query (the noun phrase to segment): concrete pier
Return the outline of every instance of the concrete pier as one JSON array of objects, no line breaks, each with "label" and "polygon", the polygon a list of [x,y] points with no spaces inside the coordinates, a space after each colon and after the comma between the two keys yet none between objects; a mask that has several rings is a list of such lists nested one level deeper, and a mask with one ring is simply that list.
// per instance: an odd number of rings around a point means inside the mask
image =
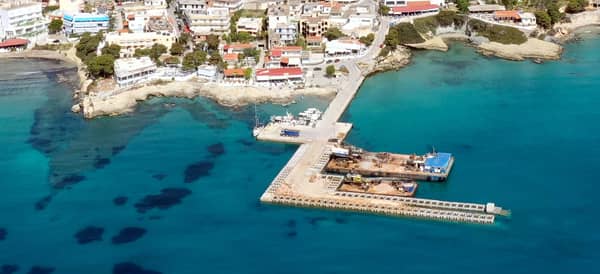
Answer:
[{"label": "concrete pier", "polygon": [[[339,175],[327,174],[323,171],[329,161],[332,148],[335,140],[344,140],[351,128],[351,124],[337,122],[351,102],[368,72],[373,68],[375,56],[379,53],[379,48],[374,46],[370,48],[369,53],[357,60],[343,61],[343,65],[348,69],[349,78],[357,80],[343,83],[335,97],[315,127],[292,128],[300,131],[300,135],[296,137],[280,136],[281,126],[276,126],[267,127],[257,135],[257,140],[301,144],[298,149],[274,179],[260,198],[261,202],[291,206],[353,211],[386,215],[428,219],[453,222],[459,222],[483,224],[493,224],[496,216],[507,212],[491,203],[486,204],[464,203],[376,194],[338,191],[343,177]],[[378,45],[382,43],[388,27],[388,22],[384,20],[373,44]],[[365,70],[364,74],[359,67],[359,62]]]}]

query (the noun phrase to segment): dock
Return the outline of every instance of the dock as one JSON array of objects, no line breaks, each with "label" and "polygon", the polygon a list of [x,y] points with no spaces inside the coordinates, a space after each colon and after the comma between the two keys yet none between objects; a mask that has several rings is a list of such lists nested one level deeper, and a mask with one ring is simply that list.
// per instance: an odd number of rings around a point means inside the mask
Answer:
[{"label": "dock", "polygon": [[[374,64],[373,60],[379,50],[374,47],[374,51],[359,60],[345,64],[349,72],[349,78],[357,80],[344,82],[315,126],[298,126],[291,128],[286,124],[286,129],[299,131],[298,136],[281,136],[282,125],[272,125],[266,127],[255,137],[261,141],[289,143],[301,145],[263,193],[260,199],[263,203],[330,210],[340,210],[394,216],[426,219],[451,222],[483,224],[493,224],[498,216],[508,215],[510,212],[492,203],[481,204],[446,201],[389,195],[343,191],[339,189],[344,178],[342,174],[332,174],[336,172],[341,173],[348,171],[331,162],[332,149],[345,139],[352,127],[350,123],[337,122],[351,102],[370,69]],[[453,157],[449,161],[449,168],[433,174],[417,169],[403,168],[398,172],[397,166],[402,167],[411,156],[391,153],[389,161],[375,168],[365,162],[358,165],[363,169],[354,169],[369,175],[385,175],[423,180],[442,181],[446,179],[454,162]],[[375,45],[383,43],[384,36],[376,36]],[[364,74],[359,67],[358,63],[367,64]],[[387,24],[382,24],[383,30],[387,31]]]}]

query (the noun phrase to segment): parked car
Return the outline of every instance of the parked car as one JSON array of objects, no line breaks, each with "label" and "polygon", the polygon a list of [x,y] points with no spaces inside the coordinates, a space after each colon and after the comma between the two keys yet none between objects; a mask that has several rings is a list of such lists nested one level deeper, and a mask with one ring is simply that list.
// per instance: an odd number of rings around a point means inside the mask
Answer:
[{"label": "parked car", "polygon": [[327,64],[330,64],[334,61],[331,60],[326,61]]},{"label": "parked car", "polygon": [[334,63],[335,62],[336,63],[340,62],[340,59],[335,59]]},{"label": "parked car", "polygon": [[312,70],[316,71],[320,71],[323,69],[320,67],[316,67]]}]

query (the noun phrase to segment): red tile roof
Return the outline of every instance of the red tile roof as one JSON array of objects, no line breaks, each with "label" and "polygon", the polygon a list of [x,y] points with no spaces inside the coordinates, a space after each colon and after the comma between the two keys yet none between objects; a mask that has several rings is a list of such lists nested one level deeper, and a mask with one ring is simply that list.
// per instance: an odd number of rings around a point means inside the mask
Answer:
[{"label": "red tile roof", "polygon": [[275,57],[280,57],[282,55],[282,51],[280,50],[271,50],[270,55],[270,56]]},{"label": "red tile roof", "polygon": [[249,48],[254,48],[254,46],[252,44],[248,43],[243,43],[245,44],[239,43],[234,43],[232,44],[228,44],[224,45],[224,50],[234,49],[235,50],[241,50]]},{"label": "red tile roof", "polygon": [[10,47],[19,46],[24,46],[28,44],[29,42],[28,40],[24,39],[14,38],[16,39],[9,39],[2,42],[0,42],[0,48]]},{"label": "red tile roof", "polygon": [[274,51],[283,51],[281,52],[290,51],[301,51],[302,49],[302,47],[300,46],[286,46],[284,47],[275,47],[271,50]]},{"label": "red tile roof", "polygon": [[439,6],[437,5],[432,4],[428,1],[417,1],[413,2],[407,2],[407,6],[399,6],[393,7],[391,8],[392,12],[390,13],[407,13],[423,11],[427,11],[439,9]]},{"label": "red tile roof", "polygon": [[238,59],[238,54],[236,53],[225,53],[223,56],[223,60],[226,61],[237,61]]},{"label": "red tile roof", "polygon": [[275,68],[257,69],[256,71],[256,75],[259,76],[286,76],[284,75],[293,76],[301,76],[303,72],[301,67],[289,67],[287,68]]},{"label": "red tile roof", "polygon": [[224,72],[224,76],[227,77],[237,77],[244,76],[244,69],[238,68],[236,69],[225,69]]},{"label": "red tile roof", "polygon": [[507,18],[516,19],[516,20],[520,19],[520,15],[519,15],[518,11],[513,10],[510,10],[506,11],[495,11],[494,16],[496,18]]}]

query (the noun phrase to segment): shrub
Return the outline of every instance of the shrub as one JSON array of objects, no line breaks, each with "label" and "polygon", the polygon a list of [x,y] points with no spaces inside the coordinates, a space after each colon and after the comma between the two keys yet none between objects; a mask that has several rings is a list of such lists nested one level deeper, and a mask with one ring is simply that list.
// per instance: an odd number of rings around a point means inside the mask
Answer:
[{"label": "shrub", "polygon": [[399,23],[391,28],[386,36],[385,40],[385,44],[393,49],[400,44],[412,44],[421,43],[425,41],[417,31],[413,24],[407,23]]},{"label": "shrub", "polygon": [[565,10],[568,13],[578,13],[584,11],[586,6],[588,5],[588,1],[586,0],[569,0]]},{"label": "shrub", "polygon": [[491,41],[500,43],[505,44],[521,44],[526,42],[527,38],[524,33],[515,28],[506,26],[495,25],[489,24],[479,20],[471,19],[468,24],[469,29],[484,37],[485,37]]},{"label": "shrub", "polygon": [[466,19],[464,15],[460,15],[453,11],[440,11],[437,15],[419,18],[415,19],[414,22],[415,27],[418,32],[424,34],[431,31],[434,35],[438,26],[446,27],[454,25],[456,29],[465,24]]}]

